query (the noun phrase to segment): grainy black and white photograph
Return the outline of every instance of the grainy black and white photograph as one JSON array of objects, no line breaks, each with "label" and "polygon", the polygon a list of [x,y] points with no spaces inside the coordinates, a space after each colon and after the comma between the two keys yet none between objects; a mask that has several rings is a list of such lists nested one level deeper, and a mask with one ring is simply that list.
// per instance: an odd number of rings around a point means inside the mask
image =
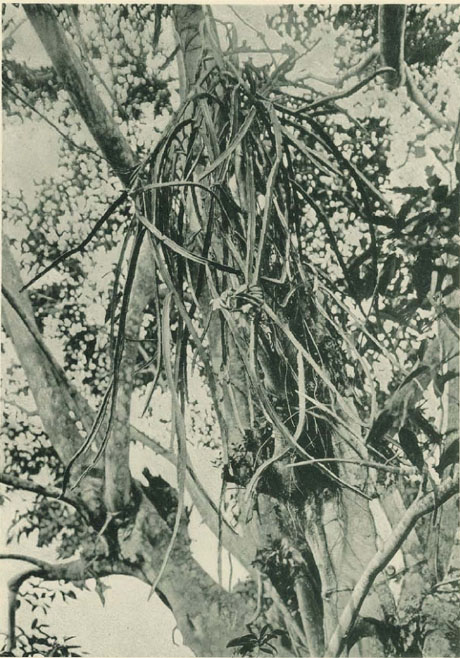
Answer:
[{"label": "grainy black and white photograph", "polygon": [[150,3],[26,4],[2,2],[2,439],[0,477],[0,656],[177,657],[460,657],[459,422],[460,4],[160,4]]}]

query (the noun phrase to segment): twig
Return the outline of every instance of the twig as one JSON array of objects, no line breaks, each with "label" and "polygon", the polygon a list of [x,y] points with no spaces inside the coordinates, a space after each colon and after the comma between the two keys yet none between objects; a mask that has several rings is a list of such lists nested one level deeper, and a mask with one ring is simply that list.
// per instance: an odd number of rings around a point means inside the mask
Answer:
[{"label": "twig", "polygon": [[335,78],[329,78],[312,73],[308,73],[301,77],[295,79],[296,83],[311,79],[327,85],[339,88],[343,85],[343,83],[352,77],[356,76],[374,61],[378,54],[379,48],[377,43],[365,56],[363,59],[354,66],[350,67],[343,75]]},{"label": "twig", "polygon": [[[40,569],[35,567],[30,569],[15,576],[8,581],[8,630],[6,636],[6,643],[5,650],[6,654],[11,654],[16,647],[16,612],[18,605],[17,596],[21,586],[29,577],[40,575],[41,571]],[[0,559],[4,559],[3,556],[0,555]],[[13,559],[21,559],[17,557]]]},{"label": "twig", "polygon": [[374,72],[368,77],[349,88],[341,92],[322,98],[315,102],[306,104],[296,110],[295,113],[298,114],[312,110],[326,103],[333,102],[350,96],[354,94],[371,82],[375,78],[380,75],[394,71],[393,67],[382,67]]},{"label": "twig", "polygon": [[97,232],[116,210],[126,199],[128,196],[128,191],[123,191],[121,195],[112,203],[102,216],[97,221],[86,238],[75,247],[68,250],[59,256],[50,264],[42,270],[21,288],[19,292],[22,292],[30,287],[34,283],[41,278],[51,270],[55,268],[59,264],[73,255],[83,251],[96,234]]},{"label": "twig", "polygon": [[53,499],[59,500],[70,505],[76,509],[82,516],[86,516],[88,521],[87,513],[81,501],[75,497],[70,495],[65,496],[61,496],[62,492],[59,488],[53,487],[46,487],[32,481],[23,479],[0,471],[0,482],[8,486],[24,490]]},{"label": "twig", "polygon": [[[348,463],[378,469],[392,473],[395,473],[400,475],[405,473],[400,467],[394,467],[376,462],[363,460],[342,458],[311,458],[313,459],[283,465],[283,468],[292,468],[324,462],[329,462]],[[416,467],[411,467],[407,474],[412,473],[416,473],[417,471]]]},{"label": "twig", "polygon": [[435,124],[439,128],[449,128],[456,124],[446,119],[438,112],[431,105],[425,98],[417,86],[413,76],[406,64],[405,68],[406,84],[409,96],[413,102],[417,105],[421,112]]},{"label": "twig", "polygon": [[93,155],[102,161],[106,161],[105,158],[91,148],[82,146],[77,144],[69,137],[65,133],[61,131],[59,127],[51,121],[42,113],[38,110],[30,103],[14,91],[12,87],[3,80],[2,84],[10,94],[16,98],[27,107],[36,114],[49,125],[62,137],[77,150]]},{"label": "twig", "polygon": [[6,399],[4,399],[4,403],[8,405],[14,406],[16,408],[28,417],[38,417],[39,415],[38,410],[34,410],[34,411],[29,410],[25,407],[18,403],[14,401]]},{"label": "twig", "polygon": [[50,567],[50,564],[38,558],[32,556],[28,556],[21,554],[14,553],[6,554],[2,553],[0,556],[0,560],[8,560],[6,559],[21,561],[26,562],[33,565],[42,571],[48,571]]}]

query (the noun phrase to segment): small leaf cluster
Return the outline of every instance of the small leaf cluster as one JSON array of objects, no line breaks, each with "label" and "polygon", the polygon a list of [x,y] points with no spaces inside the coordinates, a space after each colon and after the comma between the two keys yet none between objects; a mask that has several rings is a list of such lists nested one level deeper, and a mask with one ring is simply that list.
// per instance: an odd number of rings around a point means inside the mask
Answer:
[{"label": "small leaf cluster", "polygon": [[7,474],[24,477],[38,475],[44,468],[49,468],[58,479],[63,471],[61,463],[45,432],[24,420],[16,419],[4,410],[2,428],[2,450],[4,461],[4,469]]},{"label": "small leaf cluster", "polygon": [[49,626],[45,623],[40,623],[36,617],[32,622],[30,629],[26,630],[18,626],[16,630],[16,635],[17,647],[10,652],[6,650],[6,646],[3,647],[0,656],[33,656],[37,655],[46,656],[81,656],[86,654],[81,649],[79,645],[74,643],[75,636],[65,636],[61,639],[48,631]]},{"label": "small leaf cluster", "polygon": [[261,652],[273,656],[277,656],[277,649],[270,642],[287,634],[283,629],[272,629],[269,624],[264,625],[260,630],[253,628],[252,624],[247,624],[248,633],[230,640],[226,646],[229,648],[234,648],[234,654],[241,656],[259,656]]}]

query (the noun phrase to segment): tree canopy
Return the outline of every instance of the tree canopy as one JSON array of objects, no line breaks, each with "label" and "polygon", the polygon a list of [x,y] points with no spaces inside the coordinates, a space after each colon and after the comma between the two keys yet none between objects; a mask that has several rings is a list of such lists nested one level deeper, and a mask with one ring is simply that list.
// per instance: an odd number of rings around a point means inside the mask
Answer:
[{"label": "tree canopy", "polygon": [[[3,5],[3,78],[4,153],[2,314],[4,506],[12,489],[33,494],[13,517],[7,539],[15,546],[0,558],[22,560],[28,566],[11,578],[6,655],[77,655],[79,648],[43,625],[42,614],[60,597],[75,597],[91,578],[102,601],[111,575],[139,578],[172,612],[185,644],[197,655],[458,656],[458,439],[458,225],[460,198],[459,8],[451,5],[280,5],[267,8],[195,5]],[[197,558],[190,540],[199,519],[217,542],[215,572]],[[19,183],[8,168],[21,141],[43,160],[43,172],[33,163]],[[20,539],[31,535],[56,553],[54,563],[22,552]],[[18,626],[17,602],[28,604],[37,615],[28,630]],[[229,556],[239,563],[247,579],[232,584],[223,560]]]}]

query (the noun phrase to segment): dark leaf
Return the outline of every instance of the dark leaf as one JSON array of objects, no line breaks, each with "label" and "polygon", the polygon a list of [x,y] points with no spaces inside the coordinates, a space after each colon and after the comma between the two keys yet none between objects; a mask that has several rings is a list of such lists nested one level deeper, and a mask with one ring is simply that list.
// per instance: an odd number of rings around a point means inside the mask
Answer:
[{"label": "dark leaf", "polygon": [[386,260],[383,266],[379,279],[378,286],[378,290],[379,294],[383,295],[386,291],[389,285],[393,279],[395,275],[400,262],[398,257],[394,254],[391,254]]},{"label": "dark leaf", "polygon": [[432,441],[437,444],[440,444],[442,437],[441,435],[424,416],[420,409],[412,409],[409,413],[411,419],[424,434]]},{"label": "dark leaf", "polygon": [[459,440],[460,439],[456,438],[449,444],[441,456],[439,463],[436,469],[440,476],[446,468],[459,462]]},{"label": "dark leaf", "polygon": [[400,389],[401,388],[415,378],[424,373],[428,371],[429,371],[429,367],[426,365],[422,365],[418,367],[407,376],[403,381],[398,388]]},{"label": "dark leaf", "polygon": [[383,437],[391,428],[394,422],[394,418],[390,412],[384,409],[377,418],[374,423],[369,433],[367,441],[370,443],[377,441]]},{"label": "dark leaf", "polygon": [[231,640],[230,641],[226,646],[229,647],[237,646],[241,646],[249,642],[253,642],[257,639],[255,635],[251,633],[251,634],[246,635],[235,638]]},{"label": "dark leaf", "polygon": [[409,460],[419,471],[423,471],[424,463],[423,454],[418,442],[416,435],[407,426],[403,426],[399,431],[399,441],[402,449]]},{"label": "dark leaf", "polygon": [[270,626],[271,625],[268,624],[264,625],[260,632],[259,637],[261,638],[265,635],[267,631],[270,627]]},{"label": "dark leaf", "polygon": [[282,636],[286,637],[288,635],[287,632],[281,629],[275,629],[271,631],[271,635],[277,636],[278,637],[282,637]]},{"label": "dark leaf", "polygon": [[422,302],[430,290],[433,265],[432,266],[433,256],[431,248],[425,245],[420,251],[414,264],[412,270],[412,282],[416,292],[418,301]]}]

